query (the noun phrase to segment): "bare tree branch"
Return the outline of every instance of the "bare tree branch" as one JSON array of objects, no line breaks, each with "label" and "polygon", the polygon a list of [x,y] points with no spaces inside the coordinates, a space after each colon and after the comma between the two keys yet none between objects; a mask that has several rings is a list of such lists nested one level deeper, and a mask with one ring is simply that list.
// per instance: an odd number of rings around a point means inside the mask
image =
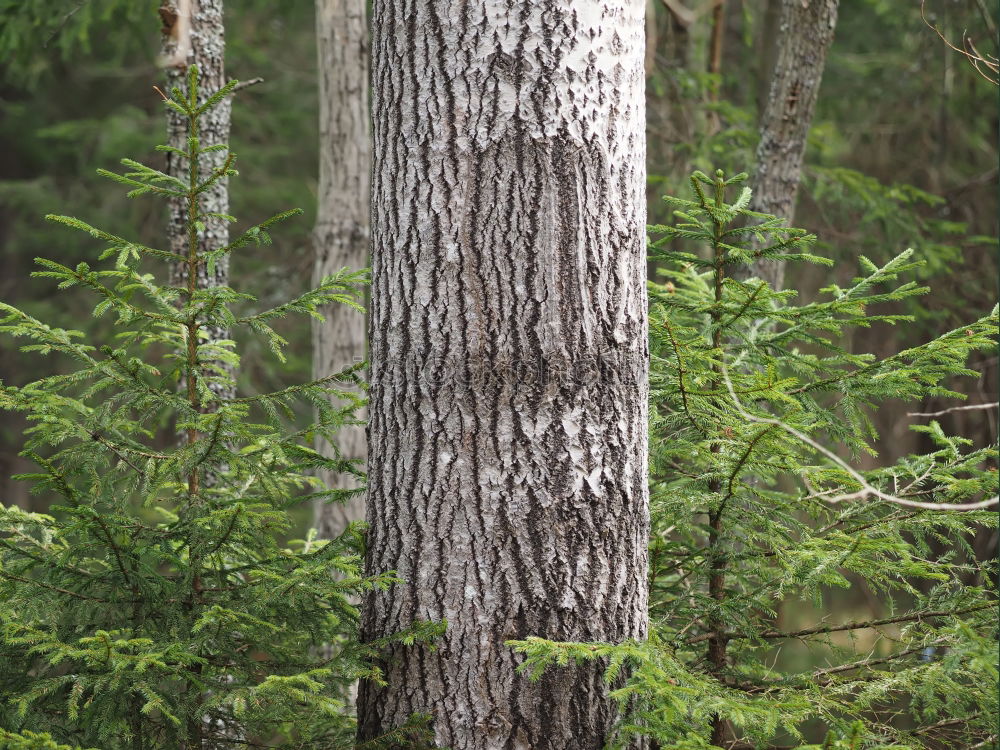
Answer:
[{"label": "bare tree branch", "polygon": [[233,93],[257,84],[263,83],[264,79],[260,77],[258,77],[248,80],[239,82],[233,89]]},{"label": "bare tree branch", "polygon": [[907,417],[934,417],[939,416],[953,412],[990,409],[994,409],[1000,407],[1000,402],[992,402],[994,403],[976,404],[952,407],[944,410],[928,413],[907,413]]},{"label": "bare tree branch", "polygon": [[80,0],[77,5],[66,14],[63,17],[60,22],[47,38],[43,44],[43,48],[48,48],[49,44],[60,34],[66,25],[75,14],[81,10],[88,0]]},{"label": "bare tree branch", "polygon": [[[984,56],[980,54],[973,44],[972,38],[963,31],[962,39],[963,49],[957,47],[949,41],[939,29],[928,20],[925,14],[926,0],[921,0],[921,17],[925,24],[934,31],[949,48],[966,57],[972,64],[981,77],[995,85],[1000,84],[1000,62],[996,57],[989,55]],[[986,68],[988,72],[984,72],[980,65]]]}]

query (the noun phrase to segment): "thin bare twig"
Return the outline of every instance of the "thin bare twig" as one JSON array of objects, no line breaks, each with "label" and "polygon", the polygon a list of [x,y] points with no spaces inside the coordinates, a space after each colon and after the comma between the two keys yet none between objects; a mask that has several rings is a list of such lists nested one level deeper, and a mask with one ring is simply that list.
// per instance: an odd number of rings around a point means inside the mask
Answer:
[{"label": "thin bare twig", "polygon": [[260,77],[257,77],[249,80],[239,82],[236,86],[233,87],[233,92],[239,91],[248,87],[259,84],[264,82],[264,79]]},{"label": "thin bare twig", "polygon": [[927,733],[939,729],[966,723],[980,716],[980,711],[967,716],[942,720],[928,726],[911,730],[916,734]]},{"label": "thin bare twig", "polygon": [[[940,30],[927,19],[925,12],[926,0],[922,0],[920,9],[921,17],[925,24],[934,31],[949,48],[966,57],[971,63],[981,77],[995,85],[1000,84],[1000,62],[992,55],[982,56],[975,47],[971,38],[963,31],[962,40],[963,48],[959,48],[949,41]],[[986,68],[987,72],[980,68],[980,64]]]},{"label": "thin bare twig", "polygon": [[[828,668],[817,670],[812,673],[813,680],[829,675],[836,674],[857,669],[864,669],[875,665],[887,663],[910,655],[924,651],[927,645],[922,645],[917,647],[897,652],[888,656],[877,658],[869,658],[850,663]],[[825,686],[832,683],[824,681],[819,686]]]},{"label": "thin bare twig", "polygon": [[47,38],[43,44],[43,48],[48,48],[49,44],[60,34],[66,25],[75,14],[81,10],[83,6],[87,4],[88,0],[81,0],[77,5],[66,14],[63,17],[60,22]]},{"label": "thin bare twig", "polygon": [[958,406],[931,413],[907,413],[907,417],[932,417],[941,416],[952,412],[991,409],[1000,408],[1000,402],[994,402],[992,403],[976,404],[970,405]]}]

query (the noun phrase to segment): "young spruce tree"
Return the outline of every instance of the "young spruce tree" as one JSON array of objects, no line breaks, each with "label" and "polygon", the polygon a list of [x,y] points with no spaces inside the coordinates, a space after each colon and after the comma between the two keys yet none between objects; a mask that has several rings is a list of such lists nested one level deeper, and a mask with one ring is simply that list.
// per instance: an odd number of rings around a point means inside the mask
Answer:
[{"label": "young spruce tree", "polygon": [[[550,666],[597,658],[609,660],[608,679],[626,675],[615,694],[626,712],[611,745],[627,748],[630,736],[650,736],[663,750],[820,747],[826,750],[992,748],[997,740],[997,698],[995,561],[977,561],[968,542],[984,526],[996,526],[997,448],[946,435],[935,421],[912,425],[932,439],[935,450],[866,472],[852,468],[851,461],[877,452],[869,411],[888,398],[918,402],[928,395],[964,397],[947,386],[956,376],[979,376],[965,364],[975,351],[996,352],[997,311],[940,337],[882,360],[842,349],[841,334],[852,327],[906,321],[884,307],[927,291],[896,279],[918,267],[910,249],[880,268],[861,257],[862,274],[845,289],[831,283],[814,302],[796,303],[796,291],[777,292],[758,279],[736,280],[732,270],[762,260],[829,262],[808,253],[814,238],[774,217],[749,211],[749,189],[727,203],[727,193],[746,176],[693,174],[693,200],[668,198],[678,220],[670,226],[652,226],[651,255],[665,266],[663,283],[650,283],[651,383],[651,639],[620,644],[560,644],[532,638],[512,644],[527,657],[522,668],[537,674]],[[853,585],[866,587],[883,603],[884,616],[862,621],[836,611],[813,622],[782,625],[813,602],[831,609],[831,593]],[[819,723],[827,737],[820,745],[806,745]],[[782,649],[809,650],[806,657],[780,659]]]},{"label": "young spruce tree", "polygon": [[[39,276],[55,279],[61,288],[82,287],[98,297],[95,315],[116,315],[115,340],[103,345],[85,343],[83,334],[48,325],[0,302],[0,331],[29,341],[21,351],[66,357],[75,367],[21,387],[1,386],[0,408],[22,411],[32,423],[23,454],[38,465],[38,471],[20,477],[56,500],[47,515],[0,507],[0,748],[94,747],[106,750],[253,746],[327,748],[353,745],[354,721],[344,709],[345,690],[358,677],[377,679],[355,637],[358,617],[351,598],[391,582],[391,576],[360,577],[355,526],[336,539],[286,542],[295,508],[335,494],[314,479],[315,470],[358,472],[349,462],[325,457],[311,447],[316,434],[331,439],[359,399],[337,385],[354,378],[352,370],[253,397],[229,397],[227,385],[240,361],[231,341],[212,340],[206,330],[245,327],[266,338],[280,359],[283,342],[270,323],[291,312],[317,316],[320,305],[349,304],[364,276],[345,271],[323,278],[319,286],[272,309],[243,315],[255,298],[227,287],[198,288],[197,279],[231,253],[267,243],[270,226],[299,212],[286,211],[248,229],[218,251],[200,252],[198,240],[208,218],[199,200],[217,181],[236,174],[232,152],[214,171],[200,168],[206,151],[227,151],[226,145],[200,146],[199,121],[233,92],[233,81],[198,106],[198,72],[192,65],[186,91],[174,89],[166,104],[189,124],[185,149],[159,148],[188,163],[186,181],[126,158],[126,174],[99,171],[139,194],[184,200],[188,238],[183,285],[174,287],[141,269],[158,262],[166,276],[177,255],[129,241],[74,218],[50,215],[48,219],[88,233],[103,244],[99,265],[68,266],[41,258]],[[302,429],[289,428],[292,403],[299,398],[317,409],[318,422]],[[330,408],[331,395],[347,407]]]}]

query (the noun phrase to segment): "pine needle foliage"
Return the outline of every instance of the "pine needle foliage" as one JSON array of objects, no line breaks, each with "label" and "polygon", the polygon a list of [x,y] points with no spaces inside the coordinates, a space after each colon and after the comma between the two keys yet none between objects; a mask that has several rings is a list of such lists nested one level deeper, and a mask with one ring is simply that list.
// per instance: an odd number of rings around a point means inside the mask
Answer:
[{"label": "pine needle foliage", "polygon": [[[663,280],[650,284],[651,389],[651,635],[647,641],[618,644],[555,643],[539,639],[513,642],[529,675],[575,661],[603,659],[623,715],[611,747],[626,748],[633,736],[647,736],[662,748],[931,748],[992,747],[997,738],[997,697],[995,563],[975,559],[970,537],[997,522],[995,508],[965,511],[951,509],[997,495],[997,446],[976,447],[964,438],[946,435],[934,420],[913,425],[934,448],[870,470],[853,469],[861,456],[875,457],[878,437],[868,415],[888,398],[917,402],[929,395],[965,398],[952,388],[960,377],[978,377],[966,364],[971,352],[996,351],[997,311],[932,340],[883,359],[849,352],[840,343],[852,327],[901,324],[910,318],[892,311],[927,290],[901,278],[920,267],[909,249],[880,267],[862,257],[860,273],[846,289],[831,283],[815,301],[799,303],[794,291],[775,291],[759,280],[736,281],[730,269],[758,258],[829,263],[809,252],[815,238],[770,216],[750,212],[747,187],[728,200],[745,176],[693,174],[691,200],[668,198],[676,223],[651,227],[651,255],[665,266]],[[856,618],[836,610],[836,590],[863,585],[885,608],[881,618]],[[801,624],[812,606],[825,607],[828,615]],[[782,650],[806,650],[811,659],[782,658]],[[818,745],[806,745],[818,724],[825,726]]]},{"label": "pine needle foliage", "polygon": [[[189,126],[182,179],[126,158],[123,172],[99,171],[137,196],[184,198],[189,250],[184,258],[125,239],[73,217],[53,215],[46,218],[92,236],[102,246],[96,263],[70,267],[42,258],[37,276],[54,280],[61,289],[82,288],[97,298],[94,316],[115,316],[114,340],[88,343],[82,333],[50,326],[11,306],[0,302],[0,332],[25,340],[22,352],[67,357],[74,367],[21,387],[0,386],[0,408],[22,412],[30,422],[23,454],[39,468],[19,477],[56,500],[47,514],[0,506],[0,740],[0,746],[14,748],[98,747],[103,750],[230,747],[256,743],[272,747],[351,747],[355,721],[345,709],[349,687],[357,678],[381,679],[359,641],[355,601],[363,592],[392,584],[392,575],[365,577],[360,573],[360,530],[356,525],[334,540],[289,540],[295,508],[337,496],[314,477],[316,468],[360,473],[347,461],[325,458],[311,447],[316,434],[333,441],[337,428],[355,419],[354,370],[252,397],[224,397],[240,359],[232,341],[209,338],[207,331],[245,327],[264,337],[279,359],[284,342],[270,324],[288,313],[317,316],[323,304],[352,305],[366,277],[344,270],[276,308],[243,315],[255,297],[228,287],[198,288],[198,273],[227,253],[243,252],[268,242],[272,226],[298,213],[285,211],[247,229],[225,247],[205,254],[197,247],[204,220],[199,197],[214,182],[237,174],[231,152],[218,170],[202,171],[204,149],[199,142],[199,119],[233,91],[236,81],[199,100],[197,70],[192,67],[186,92],[175,88],[165,105],[184,115]],[[316,423],[295,430],[288,419],[297,400],[317,409]],[[183,285],[172,287],[144,268],[162,266],[164,279],[177,261],[183,265]],[[435,628],[418,626],[406,639],[428,636]]]}]

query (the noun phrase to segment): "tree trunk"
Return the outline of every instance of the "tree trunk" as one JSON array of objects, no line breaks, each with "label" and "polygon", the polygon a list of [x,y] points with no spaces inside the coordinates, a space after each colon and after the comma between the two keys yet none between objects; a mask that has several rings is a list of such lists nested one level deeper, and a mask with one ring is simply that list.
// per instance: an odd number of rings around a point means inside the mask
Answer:
[{"label": "tree trunk", "polygon": [[534,636],[557,640],[618,641],[646,636],[648,499],[646,486],[647,340],[645,269],[643,0],[484,0],[457,14],[450,0],[388,0],[376,4],[373,22],[373,260],[367,572],[396,570],[405,582],[367,596],[362,631],[372,641],[422,620],[446,620],[447,631],[433,647],[392,645],[382,653],[387,687],[364,681],[359,694],[359,739],[372,740],[417,712],[430,714],[436,744],[458,750],[599,750],[617,716],[598,663],[552,670],[535,683],[514,672],[519,660],[504,641]]},{"label": "tree trunk", "polygon": [[779,26],[782,4],[782,0],[765,0],[766,5],[760,30],[757,40],[757,58],[759,65],[756,78],[756,90],[755,94],[759,124],[761,123],[767,103],[779,46]]},{"label": "tree trunk", "polygon": [[[370,169],[371,165],[368,120],[368,36],[365,0],[316,0],[320,117],[320,143],[318,208],[314,236],[314,283],[344,267],[356,269],[368,266]],[[324,311],[325,321],[313,321],[313,374],[318,380],[365,359],[366,318],[345,305],[331,305]],[[351,521],[364,519],[364,496],[360,495],[344,504],[318,503],[314,523],[321,538],[338,536]],[[338,432],[338,445],[341,456],[365,462],[367,449],[364,425],[347,425]],[[354,476],[336,472],[321,472],[321,476],[330,488],[353,489],[359,486]],[[329,458],[335,455],[335,448],[323,439],[316,448]]]},{"label": "tree trunk", "polygon": [[[175,86],[186,92],[187,69],[192,64],[197,65],[200,73],[199,100],[204,101],[227,82],[224,65],[225,45],[223,15],[223,0],[164,0],[159,11],[163,26],[162,63],[165,69],[168,93]],[[203,147],[229,142],[231,107],[231,100],[226,98],[201,118],[200,142]],[[172,251],[182,257],[186,254],[187,232],[183,199],[173,199],[170,204],[168,230]],[[206,228],[199,233],[199,252],[207,252],[229,244],[228,222],[220,218],[207,217],[202,220]],[[228,179],[223,177],[201,195],[201,212],[229,214]],[[186,151],[186,122],[179,113],[166,109],[168,145]],[[229,259],[225,256],[218,259],[214,274],[209,275],[205,263],[199,267],[199,288],[228,285]],[[187,162],[168,151],[166,173],[187,180]],[[206,174],[224,164],[226,152],[205,153],[201,158],[201,173]],[[228,339],[228,330],[217,328],[208,328],[211,340]],[[213,385],[213,389],[221,398],[233,398],[233,388]],[[179,286],[185,272],[182,263],[173,269],[172,283]]]},{"label": "tree trunk", "polygon": [[[817,99],[826,58],[835,30],[839,0],[781,0],[778,50],[767,100],[760,123],[760,140],[757,150],[751,209],[785,218],[791,223],[794,218],[794,208],[809,131]],[[780,289],[783,283],[784,269],[783,263],[772,261],[757,261],[751,272]]]},{"label": "tree trunk", "polygon": [[[163,25],[161,64],[165,68],[167,92],[176,87],[186,92],[189,65],[197,65],[199,72],[199,102],[204,101],[225,85],[223,0],[163,0],[159,12]],[[230,747],[232,742],[244,740],[239,728],[222,718],[206,715],[202,721],[192,720],[187,727],[181,750],[201,750]],[[204,114],[200,120],[199,139],[202,148],[229,142],[231,107],[231,99],[227,97]],[[167,231],[172,251],[182,260],[188,251],[187,208],[183,198],[170,200]],[[222,218],[206,216],[201,220],[206,227],[198,233],[198,252],[203,253],[218,249],[229,243],[228,223]],[[203,213],[229,214],[228,178],[222,178],[201,194],[199,209]],[[167,107],[167,145],[187,151],[187,121],[178,113]],[[208,273],[207,264],[199,264],[197,286],[203,288],[228,285],[229,256],[218,259],[213,275]],[[167,151],[165,172],[187,182],[189,162]],[[200,174],[206,175],[223,165],[227,156],[225,150],[199,156]],[[187,265],[180,259],[171,270],[171,285],[186,286]],[[210,388],[221,399],[235,398],[235,387],[224,383],[211,383]],[[211,341],[228,340],[229,332],[224,328],[203,326]],[[214,475],[205,475],[203,485],[210,486],[218,480]],[[181,382],[182,393],[187,386]]]},{"label": "tree trunk", "polygon": [[[711,34],[708,67],[708,72],[717,76],[721,75],[722,69],[723,45],[725,35],[726,7],[726,0],[714,0],[712,15],[712,29]],[[714,101],[718,100],[718,94],[721,87],[721,80],[714,85],[711,98]]]},{"label": "tree trunk", "polygon": [[656,11],[656,0],[646,0],[645,19],[645,31],[646,35],[645,42],[644,72],[647,78],[652,74],[655,69],[656,55],[658,39],[658,25]]}]

